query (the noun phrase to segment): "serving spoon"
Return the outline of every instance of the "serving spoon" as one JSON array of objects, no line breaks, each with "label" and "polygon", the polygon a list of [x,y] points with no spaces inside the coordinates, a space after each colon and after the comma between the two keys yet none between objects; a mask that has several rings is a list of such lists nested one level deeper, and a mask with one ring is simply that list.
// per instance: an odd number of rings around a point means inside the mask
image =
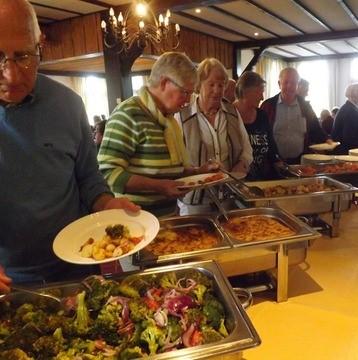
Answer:
[{"label": "serving spoon", "polygon": [[15,302],[23,302],[23,300],[32,302],[45,301],[46,305],[52,309],[57,311],[62,310],[66,310],[65,304],[61,300],[61,299],[53,295],[48,294],[38,291],[15,285],[17,286],[11,286],[11,292],[9,293],[0,295],[0,301],[11,300]]},{"label": "serving spoon", "polygon": [[220,171],[226,174],[236,181],[240,186],[246,188],[248,192],[256,196],[257,197],[265,197],[264,191],[259,187],[257,186],[250,186],[246,185],[244,181],[243,181],[232,173],[221,167],[220,166]]}]

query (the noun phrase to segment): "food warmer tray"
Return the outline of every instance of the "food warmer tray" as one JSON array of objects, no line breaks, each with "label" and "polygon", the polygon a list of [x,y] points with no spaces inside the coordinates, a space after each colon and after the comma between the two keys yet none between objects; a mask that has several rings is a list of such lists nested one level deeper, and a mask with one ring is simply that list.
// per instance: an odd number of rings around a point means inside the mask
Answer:
[{"label": "food warmer tray", "polygon": [[[290,174],[297,177],[311,177],[320,176],[324,175],[324,176],[347,175],[358,175],[358,171],[350,171],[346,170],[331,172],[325,172],[326,166],[332,166],[348,164],[349,165],[356,165],[356,164],[344,162],[333,162],[335,163],[316,164],[302,165],[296,164],[298,165],[289,165],[285,168],[282,168],[282,170],[286,171]],[[312,174],[301,171],[306,168],[311,168],[315,170]]]},{"label": "food warmer tray", "polygon": [[343,211],[349,209],[353,195],[358,189],[349,184],[340,182],[327,176],[315,176],[317,177],[299,178],[295,178],[267,181],[244,182],[249,186],[257,186],[263,189],[276,186],[288,186],[309,185],[313,183],[320,182],[324,183],[324,185],[336,187],[336,190],[315,192],[310,193],[285,195],[279,195],[264,197],[258,197],[251,194],[241,188],[238,184],[233,183],[225,185],[235,194],[240,197],[243,201],[247,202],[256,207],[271,205],[272,202],[281,208],[295,215],[316,214],[332,211],[333,205],[339,197],[339,211]]},{"label": "food warmer tray", "polygon": [[292,243],[314,239],[320,236],[317,232],[297,218],[278,208],[257,208],[253,209],[249,208],[247,209],[235,210],[227,212],[231,217],[238,213],[240,216],[261,215],[270,216],[285,224],[297,233],[288,238],[278,238],[270,240],[243,242],[239,244],[237,240],[233,240],[230,236],[223,228],[221,224],[221,217],[215,214],[204,216],[194,216],[174,217],[160,220],[160,224],[161,228],[167,228],[169,224],[172,228],[195,225],[204,221],[210,222],[217,230],[217,234],[221,234],[222,238],[220,245],[214,248],[183,253],[177,253],[165,255],[161,255],[157,257],[144,249],[133,255],[133,264],[145,267],[149,265],[161,264],[171,262],[180,262],[189,258],[197,260],[202,260],[215,259],[219,261],[237,258],[231,248],[244,247],[249,248],[262,247],[266,247],[277,244]]},{"label": "food warmer tray", "polygon": [[[222,359],[230,353],[235,352],[235,358],[242,359],[242,350],[258,346],[261,342],[260,338],[237,297],[235,295],[231,286],[218,265],[213,261],[205,261],[201,262],[194,262],[160,267],[143,271],[123,274],[119,276],[107,277],[115,280],[119,280],[131,274],[138,274],[144,277],[173,271],[178,274],[178,277],[185,275],[185,271],[196,269],[213,280],[215,293],[225,307],[226,320],[229,336],[219,342],[182,349],[145,357],[149,360],[192,359],[200,359],[218,356]],[[84,289],[81,283],[68,282],[66,283],[55,283],[42,287],[41,291],[45,293],[55,293],[64,297],[76,294]],[[16,298],[16,292],[12,294],[14,302],[21,300],[23,302],[30,301],[29,297],[21,293],[21,299]]]},{"label": "food warmer tray", "polygon": [[262,245],[273,245],[285,243],[296,243],[300,241],[304,241],[317,238],[321,235],[316,231],[300,220],[298,218],[279,208],[271,208],[260,207],[256,208],[253,208],[234,210],[227,212],[229,219],[235,217],[265,216],[275,220],[291,229],[295,234],[270,239],[247,241],[240,241],[224,230],[222,226],[225,221],[224,217],[221,215],[217,216],[216,221],[235,248],[248,247],[254,247]]}]

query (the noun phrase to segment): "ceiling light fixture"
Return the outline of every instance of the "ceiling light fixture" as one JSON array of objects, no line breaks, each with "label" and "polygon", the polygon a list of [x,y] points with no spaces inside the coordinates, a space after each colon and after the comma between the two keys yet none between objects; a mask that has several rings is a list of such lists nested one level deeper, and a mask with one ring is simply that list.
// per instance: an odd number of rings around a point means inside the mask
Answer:
[{"label": "ceiling light fixture", "polygon": [[168,9],[164,15],[160,14],[157,19],[147,3],[143,0],[139,0],[130,6],[123,16],[121,11],[117,17],[112,7],[109,11],[108,21],[102,20],[101,25],[103,33],[105,45],[109,48],[116,48],[118,53],[127,52],[135,45],[143,50],[150,41],[155,46],[161,45],[162,49],[167,47],[166,43],[169,37],[169,33],[173,31],[173,43],[170,49],[176,49],[179,45],[179,38],[180,28],[179,24],[175,24],[174,30],[170,23],[171,11]]},{"label": "ceiling light fixture", "polygon": [[201,9],[200,8],[196,8],[195,11],[197,13],[201,13]]},{"label": "ceiling light fixture", "polygon": [[259,34],[260,33],[256,32],[255,31],[254,36],[259,36]]}]

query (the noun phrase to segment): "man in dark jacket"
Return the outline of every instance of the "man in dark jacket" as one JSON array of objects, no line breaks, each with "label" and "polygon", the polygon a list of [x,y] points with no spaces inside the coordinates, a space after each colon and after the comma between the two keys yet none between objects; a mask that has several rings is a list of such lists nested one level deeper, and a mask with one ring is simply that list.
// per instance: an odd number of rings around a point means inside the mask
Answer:
[{"label": "man in dark jacket", "polygon": [[297,88],[299,80],[299,75],[296,69],[288,67],[281,71],[279,77],[279,85],[281,92],[275,96],[264,101],[261,107],[267,114],[273,130],[274,139],[276,141],[280,157],[287,162],[292,164],[300,162],[300,158],[302,154],[308,151],[308,146],[314,143],[321,143],[327,141],[327,136],[320,126],[317,118],[310,104],[301,97],[297,95]]},{"label": "man in dark jacket", "polygon": [[332,138],[336,141],[338,141],[342,144],[335,149],[335,153],[342,154],[347,154],[350,149],[354,148],[358,148],[358,83],[355,83],[348,86],[345,94],[348,100],[346,102],[339,110],[334,121],[334,124],[332,132]]}]

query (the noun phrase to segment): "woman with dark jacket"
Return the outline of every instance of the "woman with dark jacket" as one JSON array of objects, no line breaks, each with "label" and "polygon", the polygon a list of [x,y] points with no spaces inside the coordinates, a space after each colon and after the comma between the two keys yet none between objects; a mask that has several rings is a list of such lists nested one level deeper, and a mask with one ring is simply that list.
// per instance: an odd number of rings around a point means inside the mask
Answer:
[{"label": "woman with dark jacket", "polygon": [[246,71],[239,79],[236,88],[236,95],[238,100],[234,103],[243,121],[249,137],[251,146],[253,150],[253,161],[248,172],[247,179],[252,180],[265,180],[275,178],[277,175],[273,165],[279,161],[279,158],[276,144],[274,140],[271,127],[266,113],[258,107],[263,98],[263,94],[265,86],[265,80],[258,74],[251,71]]}]

